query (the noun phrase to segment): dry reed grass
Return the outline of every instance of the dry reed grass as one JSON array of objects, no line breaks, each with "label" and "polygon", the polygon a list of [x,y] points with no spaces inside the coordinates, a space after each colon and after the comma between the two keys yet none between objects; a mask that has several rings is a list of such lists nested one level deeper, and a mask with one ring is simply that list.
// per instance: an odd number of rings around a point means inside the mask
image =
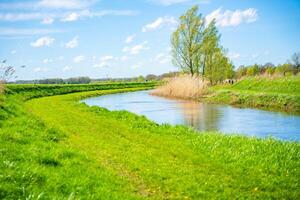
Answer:
[{"label": "dry reed grass", "polygon": [[184,75],[182,76],[178,76],[170,79],[166,84],[155,89],[151,92],[151,94],[159,96],[171,97],[180,98],[186,98],[184,99],[191,98],[195,98],[200,97],[205,94],[206,94],[209,83],[206,81],[202,81],[201,77],[192,76],[188,75]]}]

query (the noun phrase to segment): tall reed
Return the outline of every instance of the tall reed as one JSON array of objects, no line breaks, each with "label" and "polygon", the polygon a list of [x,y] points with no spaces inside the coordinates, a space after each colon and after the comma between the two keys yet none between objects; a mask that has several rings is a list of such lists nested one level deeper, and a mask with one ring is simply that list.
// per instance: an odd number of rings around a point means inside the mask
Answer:
[{"label": "tall reed", "polygon": [[155,89],[151,92],[151,94],[159,96],[171,97],[180,98],[196,98],[201,96],[206,93],[209,84],[207,81],[203,81],[202,78],[197,76],[184,75],[182,76],[178,76],[170,79],[166,84]]}]

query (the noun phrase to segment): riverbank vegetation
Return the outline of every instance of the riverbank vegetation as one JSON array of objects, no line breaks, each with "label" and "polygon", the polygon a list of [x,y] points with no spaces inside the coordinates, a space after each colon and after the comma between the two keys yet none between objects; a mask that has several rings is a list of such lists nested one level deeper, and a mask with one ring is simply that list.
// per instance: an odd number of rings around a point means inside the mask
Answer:
[{"label": "riverbank vegetation", "polygon": [[248,77],[232,85],[221,85],[215,86],[211,88],[209,93],[203,100],[207,102],[214,103],[218,103],[229,104],[237,106],[259,108],[296,113],[300,113],[300,78],[296,77],[275,77],[271,78],[261,77]]},{"label": "riverbank vegetation", "polygon": [[[227,136],[217,133],[198,132],[183,126],[158,125],[140,116],[124,111],[109,111],[103,108],[95,107],[90,107],[78,102],[82,98],[118,92],[131,91],[153,87],[141,84],[131,88],[111,89],[107,86],[102,90],[80,92],[76,93],[72,90],[53,87],[49,88],[42,86],[37,90],[29,87],[28,92],[17,87],[8,88],[1,111],[0,124],[0,172],[0,199],[7,199],[78,199],[203,199],[236,197],[234,198],[258,198],[263,199],[278,198],[297,199],[300,195],[298,190],[299,180],[299,143],[278,141],[273,139],[260,139],[241,136]],[[66,93],[66,90],[73,93],[57,96],[50,95]],[[82,86],[77,91],[83,91]]]},{"label": "riverbank vegetation", "polygon": [[170,79],[164,84],[161,86],[154,89],[151,93],[151,94],[159,96],[169,97],[182,98],[186,99],[187,98],[194,99],[199,97],[202,96],[207,93],[207,91],[209,83],[207,82],[202,81],[201,77],[186,75],[180,75],[182,76],[177,76]]}]

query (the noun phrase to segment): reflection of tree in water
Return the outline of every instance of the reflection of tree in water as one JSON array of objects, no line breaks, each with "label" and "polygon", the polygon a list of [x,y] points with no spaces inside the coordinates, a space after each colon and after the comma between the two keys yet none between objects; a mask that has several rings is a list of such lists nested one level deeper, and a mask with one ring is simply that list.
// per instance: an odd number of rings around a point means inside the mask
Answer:
[{"label": "reflection of tree in water", "polygon": [[184,120],[184,124],[191,126],[199,130],[218,130],[219,121],[222,114],[221,110],[218,109],[217,106],[204,104],[202,103],[190,101],[184,101],[179,103],[180,107],[182,111]]}]

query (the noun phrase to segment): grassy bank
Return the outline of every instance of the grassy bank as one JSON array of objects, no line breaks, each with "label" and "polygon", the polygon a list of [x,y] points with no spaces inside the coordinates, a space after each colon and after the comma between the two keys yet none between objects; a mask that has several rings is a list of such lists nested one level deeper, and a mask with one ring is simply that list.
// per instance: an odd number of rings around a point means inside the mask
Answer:
[{"label": "grassy bank", "polygon": [[281,77],[272,79],[268,78],[257,77],[255,78],[248,78],[240,81],[232,85],[218,86],[213,87],[210,89],[210,93],[207,98],[204,99],[205,101],[213,103],[221,103],[234,105],[238,106],[259,108],[298,113],[300,113],[300,81],[299,77],[293,77],[285,78]]},{"label": "grassy bank", "polygon": [[0,199],[67,199],[177,199],[248,199],[252,198],[269,199],[276,198],[295,199],[299,198],[299,174],[300,144],[293,142],[282,142],[271,139],[264,140],[239,136],[227,136],[216,133],[204,133],[200,134],[188,128],[180,126],[158,125],[142,117],[123,111],[111,112],[105,109],[96,107],[89,107],[77,101],[81,99],[90,96],[129,91],[149,88],[150,86],[140,85],[136,87],[82,92],[56,96],[48,96],[52,94],[53,90],[37,92],[49,97],[38,98],[32,93],[24,93],[25,98],[30,100],[25,102],[22,93],[14,94],[13,88],[6,97],[1,112],[5,117],[1,119],[0,140]]}]

